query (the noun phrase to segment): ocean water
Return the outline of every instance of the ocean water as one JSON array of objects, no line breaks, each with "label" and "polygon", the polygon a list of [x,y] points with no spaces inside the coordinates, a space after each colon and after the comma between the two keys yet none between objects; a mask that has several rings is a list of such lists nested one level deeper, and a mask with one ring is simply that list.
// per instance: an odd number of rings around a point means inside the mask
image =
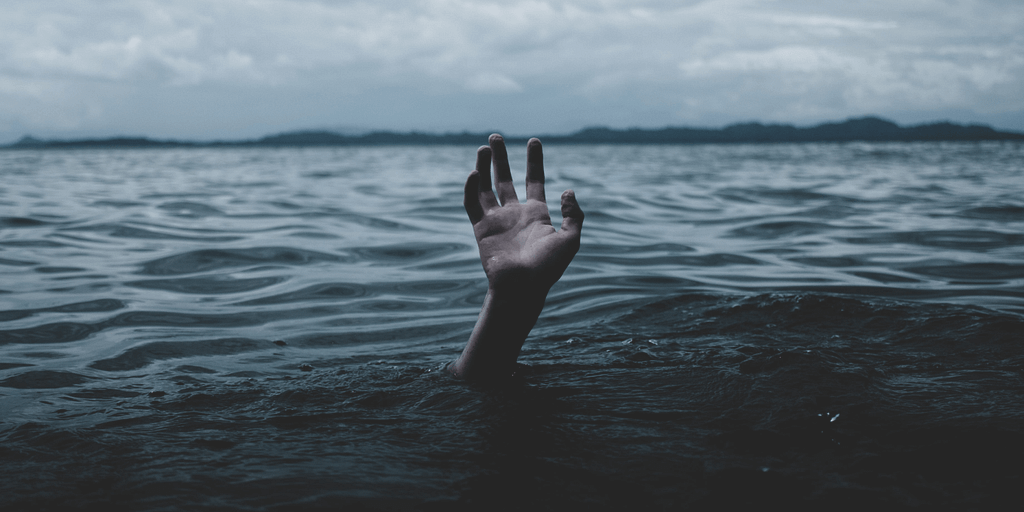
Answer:
[{"label": "ocean water", "polygon": [[[523,376],[501,389],[482,388],[451,379],[443,366],[459,356],[487,288],[460,196],[476,148],[455,146],[337,148],[0,151],[0,506],[4,510],[482,510],[487,509],[696,510],[744,507],[988,509],[1019,493],[1024,473],[1024,145],[1012,143],[851,143],[843,144],[647,146],[550,146],[545,149],[548,198],[573,187],[586,214],[581,251],[547,300],[547,307],[522,352]],[[522,195],[524,149],[511,148],[514,175]]]}]

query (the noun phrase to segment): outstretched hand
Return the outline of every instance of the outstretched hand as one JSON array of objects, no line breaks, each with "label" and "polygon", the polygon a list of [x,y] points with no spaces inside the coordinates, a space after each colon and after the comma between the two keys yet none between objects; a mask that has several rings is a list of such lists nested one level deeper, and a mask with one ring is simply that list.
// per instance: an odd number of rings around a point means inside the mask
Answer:
[{"label": "outstretched hand", "polygon": [[[562,225],[558,232],[552,225],[545,199],[542,145],[538,139],[532,139],[527,143],[526,202],[520,203],[513,184],[506,149],[502,137],[495,134],[490,137],[488,146],[478,148],[476,166],[466,181],[464,205],[472,223],[483,267],[490,283],[480,315],[468,342],[461,355],[449,368],[453,374],[474,382],[496,382],[512,376],[522,345],[542,311],[549,289],[561,276],[579,249],[583,214],[571,189],[564,192],[561,199]],[[493,163],[494,191],[489,171]]]},{"label": "outstretched hand", "polygon": [[[540,294],[543,298],[552,285],[559,279],[579,249],[582,223],[584,216],[571,189],[561,195],[562,229],[556,232],[552,225],[545,198],[543,155],[541,141],[534,138],[527,143],[526,202],[520,203],[513,184],[506,148],[502,137],[496,134],[490,137],[489,145],[478,148],[475,169],[466,181],[464,204],[473,226],[483,267],[488,278],[491,292],[499,294],[530,295]],[[493,164],[495,194],[493,190],[489,170]]]}]

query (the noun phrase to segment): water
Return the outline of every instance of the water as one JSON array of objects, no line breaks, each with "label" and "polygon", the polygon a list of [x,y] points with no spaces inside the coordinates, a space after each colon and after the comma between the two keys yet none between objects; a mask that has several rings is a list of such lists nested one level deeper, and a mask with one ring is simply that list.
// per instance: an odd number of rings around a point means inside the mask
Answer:
[{"label": "water", "polygon": [[[460,195],[475,147],[0,151],[0,504],[5,509],[229,510],[566,508],[699,509],[775,504],[798,508],[930,507],[987,508],[1017,493],[1023,472],[1024,356],[1024,145],[1003,143],[850,144],[659,146],[549,146],[546,151],[549,198],[573,187],[587,216],[581,251],[549,297],[544,313],[523,350],[524,377],[503,389],[481,389],[451,379],[442,368],[459,354],[487,289]],[[523,150],[515,148],[513,167],[522,194]]]}]

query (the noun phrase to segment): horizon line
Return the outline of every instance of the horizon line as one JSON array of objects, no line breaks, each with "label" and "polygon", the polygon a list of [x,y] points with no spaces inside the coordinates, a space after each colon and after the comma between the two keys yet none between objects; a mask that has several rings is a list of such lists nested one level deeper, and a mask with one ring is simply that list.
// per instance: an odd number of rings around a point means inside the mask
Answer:
[{"label": "horizon line", "polygon": [[[532,137],[557,141],[597,132],[632,134],[667,132],[673,130],[699,132],[725,132],[731,128],[755,128],[809,131],[858,123],[871,122],[890,129],[907,130],[945,126],[953,128],[983,130],[996,135],[1024,136],[1024,132],[993,128],[990,124],[978,123],[958,123],[947,119],[903,125],[877,115],[852,116],[840,121],[825,121],[814,124],[803,125],[781,122],[744,121],[726,124],[718,127],[675,125],[666,125],[655,128],[632,126],[624,128],[614,128],[608,125],[591,125],[566,133],[549,133],[531,136],[519,135],[506,135],[500,130],[472,131],[468,129],[446,131],[375,129],[369,129],[357,132],[327,128],[310,128],[281,131],[252,138],[228,139],[196,139],[152,138],[147,135],[120,135],[55,139],[39,139],[28,133],[17,140],[6,144],[0,144],[0,148],[11,149],[34,147],[58,147],[64,145],[79,145],[100,144],[105,142],[114,144],[135,142],[156,145],[205,146],[214,145],[274,145],[270,140],[292,136],[312,135],[333,136],[344,139],[358,139],[370,136],[429,137],[446,138],[476,136],[487,136],[493,133],[502,134],[505,139],[512,141],[525,141]],[[294,144],[285,145],[319,145],[315,143]]]}]

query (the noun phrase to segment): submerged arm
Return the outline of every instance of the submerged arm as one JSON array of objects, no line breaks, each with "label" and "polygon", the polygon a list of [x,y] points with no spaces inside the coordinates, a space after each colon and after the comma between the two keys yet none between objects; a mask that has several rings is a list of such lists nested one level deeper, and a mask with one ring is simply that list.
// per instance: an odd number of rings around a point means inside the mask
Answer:
[{"label": "submerged arm", "polygon": [[[459,359],[450,367],[453,374],[472,381],[491,381],[505,379],[512,375],[522,345],[541,313],[549,289],[561,276],[579,249],[581,228],[584,216],[571,190],[565,191],[560,199],[563,221],[559,232],[552,226],[545,199],[542,145],[538,139],[531,139],[527,144],[526,203],[520,203],[513,185],[504,140],[498,135],[491,135],[488,146],[478,148],[476,168],[466,181],[464,205],[472,223],[482,263],[489,285],[480,316],[467,344]],[[493,164],[495,194],[488,170]]]}]

